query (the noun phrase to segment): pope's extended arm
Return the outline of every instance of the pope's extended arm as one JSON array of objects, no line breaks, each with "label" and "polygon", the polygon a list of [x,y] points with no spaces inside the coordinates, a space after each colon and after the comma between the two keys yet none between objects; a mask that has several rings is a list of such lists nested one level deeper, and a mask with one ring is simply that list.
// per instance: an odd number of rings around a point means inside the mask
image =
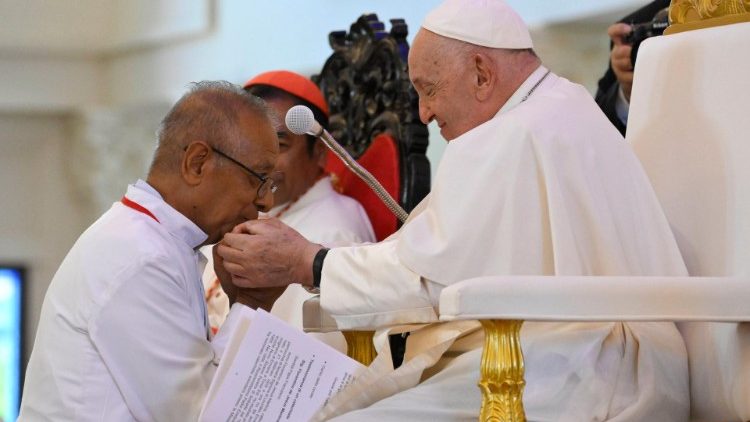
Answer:
[{"label": "pope's extended arm", "polygon": [[440,292],[444,286],[424,278],[404,265],[396,252],[398,240],[394,237],[378,243],[330,249],[323,264],[320,288],[322,308],[335,319],[339,328],[343,330],[352,329],[358,330],[373,329],[402,324],[437,322],[437,309]]},{"label": "pope's extended arm", "polygon": [[[392,238],[383,242],[358,246],[332,249],[324,260],[320,287],[322,304],[336,319],[340,328],[382,327],[395,324],[433,322],[437,320],[435,309],[441,286],[424,279],[404,266],[396,254],[396,239]],[[227,234],[217,250],[236,285],[253,287],[286,286],[290,281],[312,286],[312,268],[315,255],[323,247],[308,241],[298,233],[276,219],[250,221],[239,226],[232,233]]]}]

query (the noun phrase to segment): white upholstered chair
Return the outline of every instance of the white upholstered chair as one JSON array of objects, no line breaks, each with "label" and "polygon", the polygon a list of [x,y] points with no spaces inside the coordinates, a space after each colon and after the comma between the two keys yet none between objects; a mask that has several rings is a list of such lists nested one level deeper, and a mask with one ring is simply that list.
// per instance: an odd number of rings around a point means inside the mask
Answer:
[{"label": "white upholstered chair", "polygon": [[521,399],[523,365],[518,336],[522,321],[676,321],[688,349],[692,421],[750,421],[750,243],[750,86],[750,23],[735,24],[672,34],[647,40],[639,50],[627,137],[647,172],[673,230],[691,277],[496,277],[467,280],[443,289],[440,300],[441,320],[481,320],[487,333],[482,364],[483,405],[481,421],[505,412],[509,417],[494,420],[524,420]]}]

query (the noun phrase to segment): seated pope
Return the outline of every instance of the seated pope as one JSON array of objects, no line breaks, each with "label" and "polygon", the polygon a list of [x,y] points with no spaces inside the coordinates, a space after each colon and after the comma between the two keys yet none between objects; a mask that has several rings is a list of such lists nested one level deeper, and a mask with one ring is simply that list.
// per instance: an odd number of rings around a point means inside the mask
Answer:
[{"label": "seated pope", "polygon": [[[287,111],[293,106],[304,105],[311,109],[316,120],[326,128],[329,114],[328,106],[320,89],[309,79],[294,72],[281,70],[262,73],[248,80],[243,86],[246,91],[264,100],[276,117],[279,140],[279,155],[272,176],[278,188],[274,195],[274,207],[264,215],[276,218],[293,228],[310,240],[328,246],[348,245],[374,241],[375,237],[368,217],[361,205],[354,199],[336,192],[333,187],[331,177],[324,172],[326,161],[326,148],[322,142],[310,135],[296,135],[290,132],[283,123]],[[273,306],[271,313],[297,327],[302,328],[302,303],[313,295],[297,284],[291,284]],[[210,321],[215,332],[229,313],[229,300],[222,290],[212,265],[208,265],[204,278]],[[345,353],[346,346],[340,333],[310,333]]]},{"label": "seated pope", "polygon": [[[479,373],[483,334],[478,321],[438,322],[438,302],[442,288],[470,277],[506,275],[686,275],[686,270],[671,230],[638,159],[585,88],[549,71],[535,54],[529,31],[519,15],[502,0],[447,0],[426,16],[408,56],[409,76],[419,96],[419,114],[425,124],[435,121],[447,143],[430,194],[416,207],[399,231],[380,243],[329,248],[309,240],[276,218],[245,222],[226,235],[217,248],[217,268],[224,268],[219,275],[238,286],[253,288],[283,287],[291,282],[320,289],[320,306],[336,320],[339,329],[374,330],[378,356],[366,372],[318,413],[317,419],[341,421],[476,420],[480,408]],[[524,323],[521,333],[527,382],[523,397],[528,421],[688,421],[689,400],[685,344],[673,323],[601,323]],[[409,330],[403,364],[394,370],[385,334]]]}]

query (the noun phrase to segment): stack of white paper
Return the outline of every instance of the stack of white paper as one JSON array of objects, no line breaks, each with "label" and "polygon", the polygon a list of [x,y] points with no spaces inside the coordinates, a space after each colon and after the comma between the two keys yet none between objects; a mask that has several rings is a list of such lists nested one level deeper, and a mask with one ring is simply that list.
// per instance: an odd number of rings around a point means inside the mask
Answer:
[{"label": "stack of white paper", "polygon": [[289,325],[264,311],[243,307],[240,318],[235,325],[208,393],[200,419],[205,422],[230,421],[306,421],[334,395],[349,383],[364,366],[327,345]]}]

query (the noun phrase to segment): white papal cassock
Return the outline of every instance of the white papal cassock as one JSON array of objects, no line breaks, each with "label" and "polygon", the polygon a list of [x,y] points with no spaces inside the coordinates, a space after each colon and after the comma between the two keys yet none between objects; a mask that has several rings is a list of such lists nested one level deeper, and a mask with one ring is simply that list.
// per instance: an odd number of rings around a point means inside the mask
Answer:
[{"label": "white papal cassock", "polygon": [[[371,420],[476,420],[480,406],[479,369],[482,335],[477,322],[459,322],[402,328],[399,324],[434,323],[440,289],[465,278],[493,275],[686,275],[686,270],[666,220],[638,160],[583,87],[550,73],[525,101],[521,101],[548,70],[541,66],[525,81],[494,118],[451,141],[446,148],[431,194],[419,205],[399,232],[380,244],[331,249],[324,263],[321,282],[321,304],[337,321],[340,328],[411,330],[404,364],[394,372],[390,366],[384,330],[375,337],[381,352],[369,370],[319,414],[320,419],[343,414],[338,420],[366,421]],[[527,382],[524,397],[527,419],[534,421],[687,421],[689,402],[686,355],[683,342],[673,323],[524,323],[521,335]]]}]

